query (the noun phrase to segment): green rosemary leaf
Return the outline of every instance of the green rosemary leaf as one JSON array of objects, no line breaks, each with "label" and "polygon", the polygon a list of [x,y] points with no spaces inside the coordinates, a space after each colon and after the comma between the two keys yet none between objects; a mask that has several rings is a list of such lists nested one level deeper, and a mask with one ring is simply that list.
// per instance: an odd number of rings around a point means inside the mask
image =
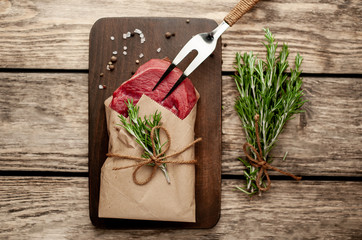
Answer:
[{"label": "green rosemary leaf", "polygon": [[286,151],[282,160],[282,161],[286,161],[285,160],[288,154],[288,151]]},{"label": "green rosemary leaf", "polygon": [[241,158],[237,158],[247,167],[250,167],[251,166],[249,162]]},{"label": "green rosemary leaf", "polygon": [[[260,117],[259,124],[260,141],[264,160],[271,164],[270,152],[276,144],[278,137],[282,131],[285,124],[295,114],[302,112],[300,109],[306,101],[303,98],[301,71],[301,66],[303,59],[298,52],[294,61],[295,68],[289,68],[288,60],[289,50],[287,43],[282,45],[278,53],[278,44],[269,29],[264,29],[265,39],[264,45],[266,49],[266,59],[262,60],[258,59],[253,52],[241,54],[236,52],[235,61],[235,67],[236,73],[233,77],[239,95],[235,101],[235,109],[239,117],[246,134],[246,140],[257,149],[255,130],[254,117],[258,113]],[[245,175],[247,182],[245,190],[238,189],[251,195],[260,192],[255,182],[259,169],[250,165],[249,161],[238,159],[246,166]],[[264,180],[261,180],[261,186],[265,186]],[[251,151],[252,157],[256,155]],[[286,72],[289,69],[290,75]]]},{"label": "green rosemary leaf", "polygon": [[254,194],[250,192],[249,192],[246,190],[240,187],[236,186],[235,187],[236,189],[241,191],[245,193],[245,194],[252,195]]}]

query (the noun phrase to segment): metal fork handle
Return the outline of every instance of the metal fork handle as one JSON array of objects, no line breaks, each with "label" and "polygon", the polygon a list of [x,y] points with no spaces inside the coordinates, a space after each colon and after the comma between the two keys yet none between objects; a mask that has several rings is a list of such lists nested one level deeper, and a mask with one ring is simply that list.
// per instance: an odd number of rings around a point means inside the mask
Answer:
[{"label": "metal fork handle", "polygon": [[227,15],[224,19],[224,20],[230,27],[235,23],[247,12],[260,0],[241,0]]}]

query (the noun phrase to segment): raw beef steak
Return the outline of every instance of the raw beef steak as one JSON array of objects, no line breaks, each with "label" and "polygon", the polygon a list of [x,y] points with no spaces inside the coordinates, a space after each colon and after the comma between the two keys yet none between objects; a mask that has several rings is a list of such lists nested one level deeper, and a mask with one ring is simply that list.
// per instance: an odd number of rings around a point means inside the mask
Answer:
[{"label": "raw beef steak", "polygon": [[135,105],[144,93],[146,95],[170,110],[183,120],[187,116],[194,106],[197,100],[197,97],[195,89],[191,81],[187,78],[183,81],[173,93],[164,101],[162,100],[181,75],[182,73],[181,69],[176,68],[164,79],[154,92],[152,89],[169,66],[171,62],[161,59],[151,59],[150,61],[140,66],[134,75],[120,86],[113,94],[113,98],[110,107],[114,110],[126,117],[128,116],[126,103],[124,102],[128,99],[132,98]]}]

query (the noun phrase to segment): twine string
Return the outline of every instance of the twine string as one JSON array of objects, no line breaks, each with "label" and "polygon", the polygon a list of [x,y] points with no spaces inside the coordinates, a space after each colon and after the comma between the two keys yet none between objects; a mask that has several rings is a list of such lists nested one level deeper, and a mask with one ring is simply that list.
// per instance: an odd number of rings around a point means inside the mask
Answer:
[{"label": "twine string", "polygon": [[[198,160],[192,159],[194,160],[174,160],[168,159],[178,155],[184,152],[191,147],[202,140],[201,137],[195,140],[180,150],[174,153],[169,155],[164,154],[169,150],[171,142],[171,138],[169,133],[166,128],[160,126],[156,126],[151,129],[150,135],[152,146],[152,150],[153,154],[148,157],[150,158],[146,158],[131,156],[123,155],[115,153],[107,153],[106,155],[109,157],[115,157],[121,159],[127,159],[137,161],[138,163],[127,166],[121,167],[114,167],[113,170],[118,170],[136,167],[132,175],[134,183],[138,185],[144,185],[151,181],[156,172],[157,168],[161,165],[165,163],[186,164],[196,164]],[[164,148],[159,154],[156,154],[156,148],[154,140],[155,136],[155,129],[161,129],[165,132],[167,140],[166,146]],[[137,177],[137,172],[144,166],[150,165],[148,164],[153,164],[153,168],[151,174],[147,178],[143,180],[139,180]]]},{"label": "twine string", "polygon": [[[291,177],[298,181],[301,180],[301,177],[298,177],[288,172],[279,169],[271,165],[265,161],[262,154],[262,150],[260,140],[258,126],[259,116],[257,113],[254,118],[255,122],[255,127],[256,139],[259,151],[259,153],[250,143],[246,142],[243,146],[243,150],[251,165],[260,169],[257,175],[256,182],[256,184],[259,190],[264,191],[265,191],[269,190],[271,185],[271,181],[267,170],[272,170],[277,171],[283,174]],[[261,179],[263,172],[267,179],[267,185],[265,188],[261,186],[260,185]],[[247,149],[248,146],[254,153],[256,157],[254,158],[249,155]]]}]

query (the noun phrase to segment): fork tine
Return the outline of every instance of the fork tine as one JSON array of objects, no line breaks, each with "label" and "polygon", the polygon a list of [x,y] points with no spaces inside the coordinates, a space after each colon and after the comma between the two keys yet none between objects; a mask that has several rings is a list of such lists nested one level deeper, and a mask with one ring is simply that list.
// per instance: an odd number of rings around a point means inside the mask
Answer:
[{"label": "fork tine", "polygon": [[183,80],[195,70],[208,56],[207,54],[198,53],[198,54],[194,59],[189,65],[184,72],[173,86],[164,98],[163,101],[181,84]]},{"label": "fork tine", "polygon": [[167,94],[163,99],[162,101],[163,101],[177,88],[187,76],[184,74],[183,73],[180,77],[170,90]]},{"label": "fork tine", "polygon": [[176,65],[178,65],[191,51],[195,49],[195,37],[192,37],[184,46],[177,55],[172,62]]},{"label": "fork tine", "polygon": [[193,38],[191,38],[185,45],[177,55],[171,64],[168,68],[163,74],[159,81],[156,84],[152,90],[153,91],[157,88],[159,84],[163,81],[170,72],[194,49],[192,45]]},{"label": "fork tine", "polygon": [[198,53],[196,57],[193,60],[188,66],[185,70],[184,73],[187,77],[188,76],[204,61],[212,52],[208,53],[207,51],[206,53],[201,50],[202,51],[198,51]]},{"label": "fork tine", "polygon": [[152,90],[153,92],[157,87],[166,77],[176,66],[175,64],[171,63],[171,64],[163,74],[159,81],[158,81]]}]

